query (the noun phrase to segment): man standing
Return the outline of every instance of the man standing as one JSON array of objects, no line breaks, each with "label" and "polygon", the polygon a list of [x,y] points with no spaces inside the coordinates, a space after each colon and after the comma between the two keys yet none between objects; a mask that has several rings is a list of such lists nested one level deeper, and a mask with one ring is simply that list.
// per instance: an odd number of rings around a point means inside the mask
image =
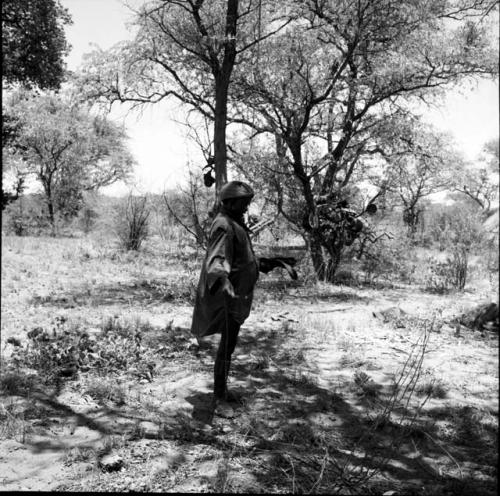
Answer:
[{"label": "man standing", "polygon": [[276,267],[285,267],[296,279],[296,272],[289,266],[295,264],[295,260],[291,258],[256,259],[249,236],[250,231],[245,224],[244,217],[254,195],[252,188],[247,184],[240,181],[230,181],[221,188],[220,195],[221,208],[211,225],[206,257],[203,263],[197,291],[191,329],[192,333],[199,338],[217,333],[222,333],[214,365],[214,398],[217,404],[230,402],[236,399],[227,389],[227,381],[232,355],[236,345],[240,327],[249,315],[252,303],[254,287],[258,279],[259,271],[266,273]]}]

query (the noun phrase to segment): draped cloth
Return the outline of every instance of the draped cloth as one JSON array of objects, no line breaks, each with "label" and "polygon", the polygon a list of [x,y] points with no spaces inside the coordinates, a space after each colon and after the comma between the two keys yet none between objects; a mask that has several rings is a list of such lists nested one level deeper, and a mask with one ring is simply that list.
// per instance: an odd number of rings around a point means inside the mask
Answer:
[{"label": "draped cloth", "polygon": [[221,289],[224,278],[228,277],[233,286],[237,298],[233,299],[226,297],[227,312],[232,319],[241,325],[250,313],[253,297],[253,291],[259,275],[259,266],[248,234],[248,230],[241,219],[236,219],[223,209],[215,218],[211,225],[207,252],[202,267],[196,295],[191,328],[191,332],[196,336],[201,337],[219,333],[226,324],[224,301],[224,296]]}]

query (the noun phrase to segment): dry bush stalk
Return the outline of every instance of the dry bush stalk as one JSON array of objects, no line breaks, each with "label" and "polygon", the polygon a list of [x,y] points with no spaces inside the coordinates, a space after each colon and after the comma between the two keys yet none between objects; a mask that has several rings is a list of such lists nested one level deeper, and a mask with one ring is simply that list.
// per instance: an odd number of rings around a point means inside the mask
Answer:
[{"label": "dry bush stalk", "polygon": [[117,224],[117,234],[123,246],[127,250],[139,250],[142,244],[147,238],[149,234],[149,219],[151,211],[147,196],[135,196],[129,194],[123,205],[118,210],[118,216],[116,220]]}]

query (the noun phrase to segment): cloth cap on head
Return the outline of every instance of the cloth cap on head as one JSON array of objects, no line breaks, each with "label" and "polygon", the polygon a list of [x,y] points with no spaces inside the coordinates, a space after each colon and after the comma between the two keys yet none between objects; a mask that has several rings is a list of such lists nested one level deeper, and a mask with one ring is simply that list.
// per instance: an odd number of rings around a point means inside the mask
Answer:
[{"label": "cloth cap on head", "polygon": [[222,186],[220,193],[220,201],[235,198],[251,198],[254,196],[254,192],[252,188],[247,184],[243,182],[239,181],[230,181]]}]

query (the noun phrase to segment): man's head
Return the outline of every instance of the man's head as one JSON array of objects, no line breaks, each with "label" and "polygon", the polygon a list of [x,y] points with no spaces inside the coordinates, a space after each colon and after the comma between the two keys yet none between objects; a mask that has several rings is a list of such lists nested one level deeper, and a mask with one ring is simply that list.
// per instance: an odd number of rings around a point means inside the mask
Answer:
[{"label": "man's head", "polygon": [[236,215],[243,215],[247,210],[251,202],[254,195],[253,189],[246,183],[239,181],[230,181],[222,186],[220,193],[220,200],[224,207]]}]

